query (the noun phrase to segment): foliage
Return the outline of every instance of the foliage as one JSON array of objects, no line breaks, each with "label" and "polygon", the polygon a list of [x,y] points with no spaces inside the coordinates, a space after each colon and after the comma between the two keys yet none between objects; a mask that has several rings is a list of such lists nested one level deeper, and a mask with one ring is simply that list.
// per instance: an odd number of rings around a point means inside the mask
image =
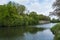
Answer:
[{"label": "foliage", "polygon": [[54,17],[51,21],[52,23],[56,23],[60,22],[60,20],[58,19],[54,19]]},{"label": "foliage", "polygon": [[52,30],[52,31],[55,35],[54,40],[60,40],[60,23],[59,23],[50,29]]},{"label": "foliage", "polygon": [[[60,20],[60,0],[56,0],[53,5],[53,6],[55,9],[52,13],[51,11],[51,15],[54,15],[59,17]],[[51,28],[52,32],[56,35],[55,36],[54,40],[60,40],[60,23]],[[54,22],[57,20],[53,19],[53,23]]]},{"label": "foliage", "polygon": [[4,27],[8,27],[19,26],[24,26],[31,25],[38,24],[40,20],[50,20],[50,17],[45,16],[43,15],[39,15],[35,12],[30,12],[29,14],[25,14],[25,12],[23,12],[27,9],[26,8],[24,5],[20,5],[14,2],[11,2],[10,0],[10,2],[4,5],[0,5],[0,26]]},{"label": "foliage", "polygon": [[33,21],[34,24],[38,23],[39,19],[37,13],[35,12],[30,12],[29,17],[32,17]]},{"label": "foliage", "polygon": [[54,11],[50,13],[52,14],[50,15],[54,15],[60,17],[60,0],[56,0],[53,4]]},{"label": "foliage", "polygon": [[39,16],[39,20],[43,20],[50,21],[50,17],[49,16],[45,16],[41,14]]}]

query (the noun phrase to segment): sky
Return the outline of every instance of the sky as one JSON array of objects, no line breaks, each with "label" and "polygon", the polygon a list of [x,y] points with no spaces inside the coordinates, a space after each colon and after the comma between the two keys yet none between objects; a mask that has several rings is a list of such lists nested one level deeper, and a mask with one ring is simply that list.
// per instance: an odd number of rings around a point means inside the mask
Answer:
[{"label": "sky", "polygon": [[53,11],[52,5],[55,0],[0,0],[0,5],[8,3],[9,1],[13,1],[26,6],[27,10],[31,11],[29,12],[34,11],[38,13],[38,14],[42,14],[48,16],[49,14],[49,12]]}]

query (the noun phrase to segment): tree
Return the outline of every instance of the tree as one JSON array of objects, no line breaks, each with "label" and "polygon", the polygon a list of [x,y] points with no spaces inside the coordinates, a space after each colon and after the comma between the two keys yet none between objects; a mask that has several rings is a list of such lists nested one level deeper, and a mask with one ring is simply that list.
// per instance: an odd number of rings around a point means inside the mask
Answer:
[{"label": "tree", "polygon": [[16,7],[16,9],[18,13],[18,14],[23,15],[25,10],[26,10],[26,7],[23,5],[17,4],[19,3],[11,2],[11,1],[7,4],[15,7]]},{"label": "tree", "polygon": [[25,6],[23,5],[19,5],[18,7],[17,5],[17,10],[20,15],[23,15],[25,10],[26,10]]},{"label": "tree", "polygon": [[39,20],[38,16],[36,12],[30,12],[29,16],[33,18],[33,24],[37,24],[39,21]]},{"label": "tree", "polygon": [[59,17],[60,17],[60,0],[56,0],[53,5],[53,9],[54,8],[56,9],[52,12],[51,13],[50,11],[51,15],[55,15]]},{"label": "tree", "polygon": [[48,16],[47,16],[40,14],[39,16],[39,20],[41,20],[50,21],[50,17]]},{"label": "tree", "polygon": [[8,2],[10,3],[4,5],[0,5],[0,25],[3,26],[8,26],[8,27],[13,25],[14,21],[16,18],[15,14],[16,15],[17,15],[17,11],[15,6],[12,5],[12,2]]},{"label": "tree", "polygon": [[[20,5],[14,2],[12,2],[10,1],[10,2],[4,5],[0,5],[0,26],[4,26],[5,27],[6,26],[6,27],[12,27],[13,26],[33,25],[33,24],[38,24],[39,23],[39,19],[41,18],[42,20],[44,20],[48,18],[46,16],[41,16],[41,17],[36,12],[30,12],[30,14],[25,14],[25,12],[24,12],[26,9],[24,5]],[[20,15],[19,15],[20,14]],[[42,18],[41,18],[42,17]],[[49,19],[49,18],[48,19]]]}]

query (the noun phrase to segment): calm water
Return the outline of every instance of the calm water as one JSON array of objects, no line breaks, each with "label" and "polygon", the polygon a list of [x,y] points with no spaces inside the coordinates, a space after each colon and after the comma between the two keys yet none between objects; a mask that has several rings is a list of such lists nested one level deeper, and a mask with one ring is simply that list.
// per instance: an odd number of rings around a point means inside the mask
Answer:
[{"label": "calm water", "polygon": [[[55,23],[48,23],[50,24],[37,25],[31,27],[36,27],[34,28],[23,28],[25,27],[21,28],[23,27],[17,28],[7,28],[9,29],[4,28],[0,28],[0,40],[53,40],[54,36],[50,30],[51,27],[55,25]],[[43,30],[39,27],[45,28],[47,28]]]}]

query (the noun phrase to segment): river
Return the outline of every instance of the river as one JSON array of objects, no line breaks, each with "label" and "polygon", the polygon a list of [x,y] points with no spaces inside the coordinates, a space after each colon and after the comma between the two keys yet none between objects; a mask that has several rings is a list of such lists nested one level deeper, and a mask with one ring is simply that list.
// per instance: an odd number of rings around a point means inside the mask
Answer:
[{"label": "river", "polygon": [[[2,28],[0,29],[0,40],[53,40],[54,36],[53,33],[50,30],[51,27],[54,26],[57,23],[41,24],[41,25],[35,25],[31,27],[37,27],[37,28],[46,28],[44,30],[40,30],[40,31],[35,31],[35,29],[34,29],[34,32],[32,28],[31,31],[28,31],[29,29],[25,31],[21,31],[24,30],[24,28],[23,29],[22,28],[13,28],[13,29],[10,29],[10,30],[9,29],[3,28],[3,29]],[[6,30],[5,32],[4,30]],[[13,32],[15,32],[14,34]],[[10,31],[10,30],[12,30]],[[11,32],[12,31],[12,33]],[[9,31],[8,30],[9,30]],[[7,32],[7,33],[6,32]],[[18,35],[17,35],[18,34]],[[11,35],[11,36],[10,36]]]}]

